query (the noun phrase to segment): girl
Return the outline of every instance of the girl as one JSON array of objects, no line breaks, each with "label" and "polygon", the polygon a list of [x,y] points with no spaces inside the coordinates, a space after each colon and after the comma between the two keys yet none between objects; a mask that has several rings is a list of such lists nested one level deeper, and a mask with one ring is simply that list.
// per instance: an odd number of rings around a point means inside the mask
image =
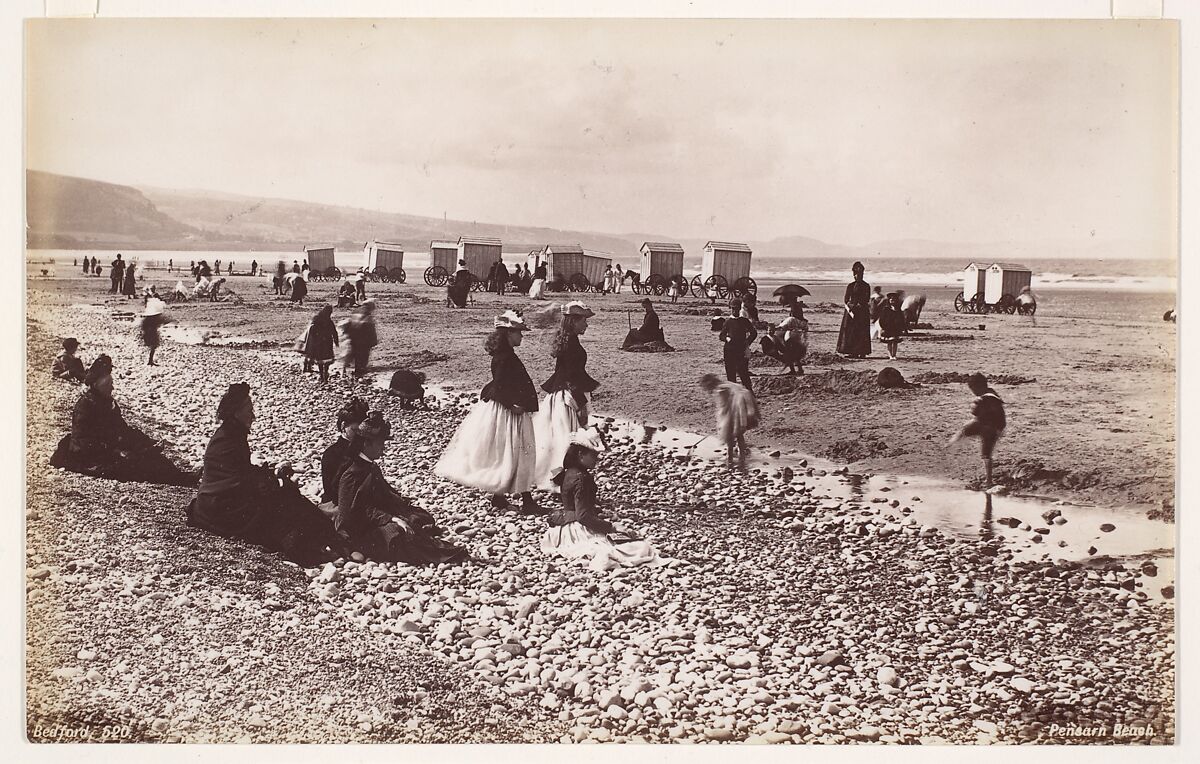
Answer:
[{"label": "girl", "polygon": [[562,462],[573,432],[588,424],[588,394],[594,391],[600,384],[586,373],[587,353],[578,338],[588,329],[588,319],[595,315],[583,302],[573,301],[563,306],[560,325],[552,343],[551,353],[556,362],[554,374],[541,387],[547,394],[535,423],[537,434],[537,485],[553,491],[552,477],[562,469]]},{"label": "girl", "polygon": [[879,306],[878,313],[879,338],[886,346],[890,360],[895,360],[898,345],[905,330],[906,324],[897,292],[887,293],[885,301]]},{"label": "girl", "polygon": [[332,320],[332,306],[325,304],[312,320],[309,327],[304,345],[304,353],[306,360],[306,366],[315,363],[319,369],[321,383],[327,383],[329,379],[329,368],[335,357],[334,346],[340,344],[337,329]]},{"label": "girl", "polygon": [[481,390],[480,399],[460,425],[434,469],[435,474],[463,485],[492,493],[491,504],[497,509],[509,507],[507,494],[520,494],[522,513],[537,514],[541,511],[531,494],[534,483],[537,453],[532,412],[539,410],[534,384],[514,349],[521,344],[526,325],[516,312],[509,310],[494,319],[494,330],[485,343],[485,349],[491,357],[492,380]]},{"label": "girl", "polygon": [[159,329],[166,319],[163,315],[165,304],[161,299],[151,297],[147,300],[141,323],[141,337],[144,344],[149,350],[149,355],[147,365],[153,366],[157,365],[155,361],[155,353],[160,343],[160,336]]},{"label": "girl", "polygon": [[755,399],[749,390],[735,382],[723,382],[716,375],[708,374],[701,378],[700,387],[708,393],[715,395],[716,417],[718,436],[727,446],[727,464],[732,465],[735,445],[739,455],[739,465],[745,466],[748,450],[744,440],[744,433],[758,425],[759,414]]},{"label": "girl", "polygon": [[570,558],[590,558],[589,568],[597,571],[662,563],[650,542],[631,538],[603,517],[597,507],[597,485],[591,473],[605,447],[600,433],[593,429],[581,429],[574,433],[563,460],[563,470],[554,480],[561,486],[562,506],[551,511],[548,518],[551,527],[543,534],[540,544],[543,553]]}]

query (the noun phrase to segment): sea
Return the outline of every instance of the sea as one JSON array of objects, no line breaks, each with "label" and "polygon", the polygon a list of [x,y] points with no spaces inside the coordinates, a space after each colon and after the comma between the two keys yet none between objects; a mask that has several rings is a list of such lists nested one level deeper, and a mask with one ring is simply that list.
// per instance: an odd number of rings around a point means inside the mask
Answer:
[{"label": "sea", "polygon": [[[1022,263],[1033,271],[1033,290],[1083,289],[1088,290],[1112,290],[1166,294],[1176,294],[1178,281],[1178,261],[1161,259],[1039,258]],[[950,257],[864,258],[867,281],[874,284],[936,288],[961,287],[968,260]],[[805,285],[846,283],[850,277],[850,261],[842,257],[791,258],[762,256],[753,258],[750,275],[763,285],[794,283]],[[232,262],[239,273],[248,271],[252,259],[271,269],[277,260],[288,262],[299,259],[296,252],[248,251],[231,252],[122,250],[125,259],[135,261],[152,271],[166,268],[169,261],[186,266],[193,260]],[[56,270],[86,256],[95,256],[106,269],[118,250],[27,250],[27,262],[32,272],[48,264]],[[429,254],[425,252],[407,252],[403,263],[411,278],[429,266]],[[362,253],[348,251],[336,257],[338,268],[355,269],[362,264]],[[685,258],[684,271],[689,277],[700,272],[700,259]],[[527,252],[506,252],[503,256],[506,263],[525,263]],[[614,262],[636,270],[639,264],[633,256],[624,264],[619,256]]]}]

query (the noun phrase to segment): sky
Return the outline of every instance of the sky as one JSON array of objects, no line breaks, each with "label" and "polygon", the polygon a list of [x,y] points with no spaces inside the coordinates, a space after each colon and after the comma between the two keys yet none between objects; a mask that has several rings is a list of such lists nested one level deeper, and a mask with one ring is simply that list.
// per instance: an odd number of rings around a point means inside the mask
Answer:
[{"label": "sky", "polygon": [[1177,238],[1177,27],[1171,22],[982,22],[675,20],[56,20],[27,23],[26,167],[124,184],[222,191],[457,219],[607,232],[752,241],[796,234],[848,245],[912,238],[948,241],[1129,241],[1147,243],[1146,255],[1173,256]]}]

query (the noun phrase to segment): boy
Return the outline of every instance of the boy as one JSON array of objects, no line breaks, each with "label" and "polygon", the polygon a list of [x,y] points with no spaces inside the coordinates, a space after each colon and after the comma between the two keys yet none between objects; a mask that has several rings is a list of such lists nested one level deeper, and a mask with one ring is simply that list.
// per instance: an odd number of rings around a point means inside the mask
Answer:
[{"label": "boy", "polygon": [[55,359],[52,369],[52,375],[57,379],[79,382],[83,382],[86,374],[82,360],[75,355],[80,343],[73,336],[62,340],[63,352]]},{"label": "boy", "polygon": [[970,390],[977,396],[972,408],[973,419],[962,428],[950,441],[952,445],[964,437],[979,436],[981,445],[981,455],[985,471],[985,490],[992,491],[992,471],[994,446],[1006,427],[1006,416],[1003,402],[995,391],[989,387],[985,376],[978,372],[971,375],[967,383]]}]

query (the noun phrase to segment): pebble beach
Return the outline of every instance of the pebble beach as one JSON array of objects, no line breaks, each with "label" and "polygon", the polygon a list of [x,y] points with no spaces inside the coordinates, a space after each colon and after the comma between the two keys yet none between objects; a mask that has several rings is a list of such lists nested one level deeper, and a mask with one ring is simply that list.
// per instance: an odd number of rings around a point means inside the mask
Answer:
[{"label": "pebble beach", "polygon": [[[394,437],[380,465],[394,486],[429,510],[472,557],[462,565],[425,567],[346,561],[304,570],[263,551],[185,527],[188,489],[96,480],[45,466],[81,390],[52,380],[47,371],[63,335],[80,339],[86,359],[107,352],[115,362],[116,397],[129,420],[165,442],[177,462],[198,467],[221,391],[231,382],[250,381],[259,416],[250,440],[257,461],[291,461],[304,488],[319,478],[319,454],[334,437],[334,413],[353,392],[339,377],[322,389],[288,348],[318,305],[289,309],[258,282],[233,280],[238,302],[170,306],[178,330],[218,330],[246,342],[167,341],[150,368],[127,315],[141,306],[103,293],[108,281],[78,278],[57,283],[31,280],[28,294],[26,632],[27,731],[89,729],[92,743],[114,729],[112,742],[989,743],[1171,744],[1175,740],[1175,614],[1173,585],[1149,557],[1086,557],[1022,554],[1011,539],[1075,523],[1068,504],[1028,530],[1007,524],[973,537],[917,521],[922,497],[904,489],[845,492],[847,478],[891,468],[966,482],[975,462],[951,463],[919,445],[931,432],[900,433],[923,415],[939,444],[968,411],[963,385],[934,376],[912,391],[846,396],[832,372],[876,372],[884,363],[820,364],[800,382],[775,377],[759,395],[770,420],[750,440],[756,450],[816,452],[828,465],[784,471],[763,463],[743,472],[636,437],[612,417],[707,432],[708,403],[681,385],[717,363],[702,304],[660,307],[668,339],[681,353],[625,355],[617,351],[635,296],[604,297],[585,343],[603,385],[594,423],[613,432],[596,478],[609,515],[655,544],[665,565],[604,573],[542,555],[537,546],[546,519],[495,511],[482,494],[439,480],[431,469],[486,376],[480,345],[499,298],[482,295],[474,308],[456,313],[441,306],[439,289],[379,285],[380,368],[419,367],[445,392],[430,410],[405,411],[376,384],[353,390],[392,420]],[[933,311],[929,341],[904,343],[906,378],[975,370],[937,351],[987,338],[1009,341],[1004,371],[1041,403],[1045,422],[1062,416],[1070,391],[1046,384],[1046,358],[1019,351],[1080,330],[1072,318],[1043,318],[1034,340],[1012,340],[1015,322],[967,332],[966,319]],[[1138,454],[1102,477],[1050,480],[1066,458],[1096,468],[1097,438],[1055,451],[1051,438],[1031,433],[1027,455],[1039,461],[1036,489],[1073,500],[1109,499],[1163,514],[1174,482],[1173,442]],[[1114,319],[1106,347],[1128,343],[1171,367],[1170,401],[1163,401],[1164,367],[1134,364],[1121,379],[1101,375],[1098,386],[1114,400],[1137,399],[1118,417],[1146,420],[1138,405],[1173,420],[1174,338],[1136,339],[1154,330],[1139,313]],[[899,412],[878,453],[840,453],[831,423],[868,405]],[[814,341],[831,345],[837,317],[813,298]],[[818,406],[828,409],[807,441],[784,430]],[[1154,443],[1156,430],[1111,420],[1129,444]],[[520,350],[536,382],[546,378],[538,342]],[[1039,351],[1082,366],[1097,357],[1057,346]],[[620,385],[615,370],[653,380],[657,363],[670,365],[653,384]],[[1016,417],[1018,439],[1037,423]],[[314,284],[314,303],[337,286]],[[669,400],[657,415],[646,397]]]}]

